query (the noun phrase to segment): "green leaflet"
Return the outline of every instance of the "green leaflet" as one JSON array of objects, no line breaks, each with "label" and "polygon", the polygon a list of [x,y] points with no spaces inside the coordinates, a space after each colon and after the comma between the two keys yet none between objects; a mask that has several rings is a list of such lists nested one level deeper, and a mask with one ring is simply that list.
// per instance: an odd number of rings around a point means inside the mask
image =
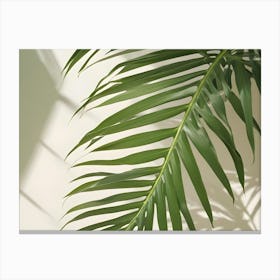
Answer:
[{"label": "green leaflet", "polygon": [[243,188],[244,188],[244,168],[242,159],[240,155],[236,149],[233,139],[231,135],[219,119],[214,116],[209,109],[207,111],[207,107],[205,104],[204,107],[199,107],[197,106],[196,108],[208,126],[221,140],[224,143],[228,150],[233,160],[238,174],[239,180]]},{"label": "green leaflet", "polygon": [[207,214],[212,225],[213,225],[213,218],[212,211],[207,194],[204,184],[202,180],[200,172],[195,159],[188,140],[186,136],[183,133],[180,138],[178,143],[179,145],[180,156],[183,163],[190,177],[191,181],[192,181],[197,194]]},{"label": "green leaflet", "polygon": [[164,129],[148,132],[140,133],[135,135],[129,136],[125,138],[111,142],[107,144],[101,146],[93,150],[94,151],[102,151],[107,150],[122,149],[127,148],[136,147],[149,144],[152,143],[168,138],[172,137],[175,133],[175,129],[173,128],[169,128],[171,129]]},{"label": "green leaflet", "polygon": [[[239,99],[233,92],[230,92],[228,99],[232,106],[235,111],[240,118],[241,120],[245,121],[244,119],[244,115],[240,100]],[[261,134],[261,130],[258,124],[254,118],[253,120],[253,124],[255,128],[258,132],[260,134]]]},{"label": "green leaflet", "polygon": [[76,50],[70,58],[63,69],[64,72],[65,70],[65,75],[64,73],[65,77],[67,74],[81,58],[85,55],[91,50],[88,49],[82,49],[80,50]]},{"label": "green leaflet", "polygon": [[211,92],[210,92],[206,89],[205,88],[204,92],[207,96],[209,99],[209,100],[215,111],[221,120],[226,124],[229,129],[230,127],[230,125],[229,125],[226,113],[225,105],[223,100],[221,96],[220,95],[219,90],[214,87],[212,83],[208,83],[208,85],[210,89]]},{"label": "green leaflet", "polygon": [[170,118],[177,115],[181,113],[186,109],[186,105],[180,105],[178,106],[164,109],[154,112],[136,117],[128,120],[129,121],[124,121],[119,124],[118,124],[102,129],[102,135],[105,135],[123,131],[129,129],[136,128],[150,124],[156,123]]},{"label": "green leaflet", "polygon": [[134,215],[135,215],[136,211],[135,211],[128,214],[123,215],[117,218],[112,219],[102,222],[94,224],[81,228],[80,231],[90,231],[106,226],[110,225],[114,225],[118,227],[121,227],[129,222]]},{"label": "green leaflet", "polygon": [[95,55],[99,52],[99,49],[98,49],[94,51],[88,58],[82,66],[79,71],[79,73],[83,71],[85,69],[89,62],[93,57]]},{"label": "green leaflet", "polygon": [[260,63],[261,55],[261,50],[249,50],[249,56],[250,62],[252,69],[252,76],[254,79],[257,85],[260,94],[261,92],[261,67]]},{"label": "green leaflet", "polygon": [[164,186],[161,184],[163,183],[159,183],[155,191],[155,201],[157,212],[157,218],[160,231],[161,230],[166,230],[168,229],[167,225],[166,210],[165,193]]},{"label": "green leaflet", "polygon": [[102,138],[103,137],[98,136],[100,137],[95,137],[84,139],[84,138],[80,140],[78,144],[72,148],[68,154],[66,155],[65,159],[67,159],[70,155],[71,154],[77,149],[81,146],[89,141],[91,141],[90,144],[91,145],[92,145],[96,142]]},{"label": "green leaflet", "polygon": [[253,73],[253,77],[255,80],[260,94],[261,92],[261,67],[259,63],[257,62],[252,62],[252,66],[253,70],[252,75]]},{"label": "green leaflet", "polygon": [[154,207],[153,198],[151,198],[148,203],[147,206],[147,213],[145,221],[145,230],[152,230],[153,226],[154,211]]},{"label": "green leaflet", "polygon": [[[153,185],[154,180],[121,180],[123,181],[119,181],[111,183],[101,185],[97,186],[94,186],[94,184],[90,183],[88,187],[81,191],[81,192],[94,191],[102,190],[117,189],[121,189],[138,188],[145,187]],[[66,195],[69,196],[70,194]]]},{"label": "green leaflet", "polygon": [[[152,161],[161,158],[165,156],[168,150],[169,149],[163,148],[162,149],[158,149],[145,151],[136,153],[122,158],[109,160],[96,160],[84,162],[75,165],[75,166],[94,165],[118,165],[127,164],[131,165],[134,164],[138,164]],[[111,174],[106,174],[109,175]]]},{"label": "green leaflet", "polygon": [[136,224],[131,224],[131,221],[126,228],[126,230],[128,229],[133,230],[137,225],[137,230],[140,231],[142,231],[144,229],[145,221],[145,211],[141,211],[143,212],[140,212],[140,214],[136,213],[138,215],[136,220]]},{"label": "green leaflet", "polygon": [[216,76],[218,77],[217,81],[221,88],[222,88],[225,95],[225,96],[229,97],[228,96],[230,92],[231,84],[231,76],[232,72],[230,68],[229,67],[223,71],[221,68],[222,67],[216,67],[215,72]]},{"label": "green leaflet", "polygon": [[242,106],[244,117],[246,125],[246,128],[248,139],[253,153],[254,155],[255,147],[253,131],[253,122],[252,107],[251,90],[251,86],[250,77],[248,72],[242,64],[238,62],[234,62],[233,67],[235,72],[236,82],[240,97],[240,101]]},{"label": "green leaflet", "polygon": [[166,170],[164,174],[164,178],[165,182],[164,184],[166,196],[171,220],[172,224],[173,230],[182,230],[182,223],[180,215],[180,213],[175,191],[174,186],[172,183],[172,179],[171,177],[170,170]]},{"label": "green leaflet", "polygon": [[65,196],[70,196],[74,194],[87,191],[91,191],[97,188],[97,187],[106,186],[115,183],[120,183],[120,182],[141,177],[150,175],[154,175],[158,173],[160,169],[159,167],[142,167],[144,168],[139,168],[131,170],[121,173],[108,176],[100,180],[95,181],[91,181],[83,184],[78,187],[77,187],[68,194]]},{"label": "green leaflet", "polygon": [[218,160],[216,152],[212,143],[205,129],[197,125],[194,115],[189,117],[184,129],[186,133],[193,143],[197,149],[207,162],[211,168],[223,185],[227,191],[234,201],[234,196],[231,188],[230,183],[223,170]]},{"label": "green leaflet", "polygon": [[103,199],[88,202],[80,204],[68,210],[66,214],[76,211],[88,208],[99,206],[116,202],[122,201],[129,200],[145,196],[148,194],[148,191],[139,191],[135,192],[130,192],[122,193],[110,196]]},{"label": "green leaflet", "polygon": [[116,57],[131,53],[140,51],[140,49],[134,49],[132,50],[127,50],[121,51],[117,53],[109,55],[110,56],[105,56],[104,58],[100,59],[89,65],[87,65],[86,69],[84,66],[85,70],[93,66],[94,65],[103,61],[105,61],[113,58]]},{"label": "green leaflet", "polygon": [[93,216],[98,215],[112,213],[120,212],[128,210],[135,209],[139,208],[141,206],[141,202],[134,202],[127,204],[123,204],[119,206],[115,206],[111,207],[101,208],[85,212],[75,217],[67,222],[64,227],[70,223],[71,223],[78,220]]},{"label": "green leaflet", "polygon": [[[92,172],[94,173],[89,173],[78,177],[72,180],[71,182],[72,182],[82,179],[90,177],[103,176],[111,175],[114,173],[108,172]],[[76,165],[74,166],[78,166],[80,165]]]},{"label": "green leaflet", "polygon": [[181,165],[179,157],[176,150],[174,150],[170,160],[171,165],[170,165],[172,176],[173,184],[175,188],[176,193],[179,206],[180,210],[182,213],[185,219],[190,230],[195,230],[195,226],[186,202],[185,193],[182,180],[181,169]]}]

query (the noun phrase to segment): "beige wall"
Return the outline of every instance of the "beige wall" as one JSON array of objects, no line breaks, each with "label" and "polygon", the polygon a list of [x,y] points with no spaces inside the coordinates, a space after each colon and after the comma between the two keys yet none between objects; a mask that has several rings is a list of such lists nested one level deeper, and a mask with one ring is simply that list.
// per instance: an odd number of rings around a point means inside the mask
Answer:
[{"label": "beige wall", "polygon": [[[101,63],[87,72],[78,77],[74,69],[64,81],[61,76],[61,69],[73,51],[69,50],[22,50],[20,54],[20,230],[57,230],[63,223],[62,217],[66,210],[78,201],[84,201],[84,195],[78,195],[63,202],[63,197],[71,187],[68,182],[76,175],[81,175],[80,169],[70,169],[71,165],[81,157],[80,153],[73,154],[65,163],[64,157],[77,142],[84,133],[93,127],[113,111],[117,110],[126,103],[114,104],[107,109],[102,108],[92,111],[80,118],[70,119],[73,113],[78,107],[82,99],[86,97],[94,87],[97,82],[118,60],[108,63]],[[243,157],[246,170],[246,193],[243,194],[233,167],[233,164],[224,147],[215,136],[211,134],[213,141],[218,145],[218,155],[233,186],[236,197],[235,206],[224,191],[210,169],[198,153],[196,155],[203,172],[203,177],[213,206],[215,230],[255,230],[260,229],[260,137],[256,132],[256,155],[254,163],[251,154],[243,124],[229,107],[229,118],[234,130],[236,144],[240,150]],[[211,228],[208,220],[201,208],[190,182],[189,178],[185,176],[185,186],[191,209],[197,228],[202,230]],[[260,97],[255,92],[257,87],[253,84],[254,100],[254,113],[258,123],[260,119]],[[118,151],[114,152],[101,152],[99,156],[110,158],[116,157],[120,154],[124,155],[126,151]],[[157,128],[173,124],[169,123],[160,123],[151,127]],[[94,197],[102,197],[105,193],[95,192]],[[73,224],[66,229],[76,229],[77,225]],[[112,167],[112,171],[120,171],[116,167]],[[107,142],[114,136],[109,136]],[[130,166],[123,166],[124,170]],[[136,131],[140,131],[144,128],[140,128]],[[103,170],[100,166],[98,170]]]}]

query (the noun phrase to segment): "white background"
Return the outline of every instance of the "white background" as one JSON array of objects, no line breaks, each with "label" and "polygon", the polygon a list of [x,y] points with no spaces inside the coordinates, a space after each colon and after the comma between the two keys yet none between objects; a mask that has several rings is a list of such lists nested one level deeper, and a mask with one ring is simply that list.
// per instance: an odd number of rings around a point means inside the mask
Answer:
[{"label": "white background", "polygon": [[[184,279],[279,279],[279,184],[279,48],[279,1],[210,1],[136,2],[93,2],[85,1],[69,2],[1,1],[1,268],[1,278],[6,279]],[[48,235],[19,235],[18,229],[18,48],[87,48],[97,48],[262,48],[262,233],[257,235],[196,234],[192,235]]]}]

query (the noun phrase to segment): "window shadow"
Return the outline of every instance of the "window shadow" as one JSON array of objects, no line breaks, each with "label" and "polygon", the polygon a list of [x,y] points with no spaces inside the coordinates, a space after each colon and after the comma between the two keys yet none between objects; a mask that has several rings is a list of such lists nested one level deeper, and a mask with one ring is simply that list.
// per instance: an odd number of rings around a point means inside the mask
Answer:
[{"label": "window shadow", "polygon": [[[20,183],[27,170],[35,150],[39,142],[40,137],[53,106],[55,102],[59,97],[59,94],[52,78],[41,61],[37,51],[35,50],[24,49],[19,51],[19,175]],[[53,56],[52,61],[56,76],[60,75],[60,69]],[[47,55],[53,55],[50,51]]]}]

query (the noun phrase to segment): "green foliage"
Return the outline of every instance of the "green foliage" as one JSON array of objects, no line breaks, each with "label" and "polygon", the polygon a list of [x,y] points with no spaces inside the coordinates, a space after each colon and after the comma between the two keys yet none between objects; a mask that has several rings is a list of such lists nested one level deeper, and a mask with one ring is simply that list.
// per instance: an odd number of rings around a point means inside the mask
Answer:
[{"label": "green foliage", "polygon": [[[78,163],[74,166],[90,166],[94,172],[96,166],[111,166],[132,165],[131,170],[121,173],[97,172],[84,174],[72,181],[76,183],[83,179],[88,179],[86,183],[79,184],[65,196],[69,197],[84,192],[93,192],[99,190],[117,189],[121,192],[96,201],[87,201],[70,209],[66,214],[80,212],[70,219],[64,226],[88,217],[89,225],[79,230],[152,230],[156,210],[157,223],[160,230],[168,230],[167,216],[170,217],[173,230],[182,230],[183,218],[191,231],[195,229],[195,223],[189,210],[188,199],[183,188],[182,169],[188,174],[202,206],[213,225],[213,214],[201,172],[193,152],[194,146],[211,168],[225,190],[234,202],[234,193],[217,155],[216,148],[207,132],[211,130],[224,144],[233,160],[240,183],[244,189],[244,168],[242,159],[235,145],[231,127],[228,121],[225,103],[229,102],[236,113],[245,124],[247,137],[253,153],[255,149],[253,128],[260,133],[260,129],[252,114],[252,104],[251,81],[254,79],[260,91],[260,50],[154,50],[144,53],[140,50],[110,50],[100,59],[96,61],[96,55],[100,50],[76,50],[67,63],[64,69],[66,75],[77,63],[82,63],[78,72],[84,71],[103,61],[133,53],[134,58],[126,58],[101,79],[95,88],[75,114],[85,109],[92,109],[139,97],[143,98],[112,114],[83,136],[78,144],[69,152],[68,156],[83,145],[88,152],[124,149],[139,147],[166,139],[172,139],[170,147],[147,150],[143,148],[142,152],[132,153],[127,156],[111,160],[98,159],[95,155],[92,160]],[[170,120],[179,114],[183,115],[178,125],[174,127],[137,133],[99,146],[99,141],[108,135]],[[119,214],[115,218],[96,223],[95,216],[109,213]],[[137,164],[144,164],[161,158],[163,164],[138,168]],[[238,91],[234,92],[232,81],[235,81]],[[174,105],[173,101],[181,101],[180,105]],[[101,179],[93,180],[93,176],[101,176]],[[142,180],[143,175],[153,179]],[[153,65],[152,70],[144,67]]]}]

